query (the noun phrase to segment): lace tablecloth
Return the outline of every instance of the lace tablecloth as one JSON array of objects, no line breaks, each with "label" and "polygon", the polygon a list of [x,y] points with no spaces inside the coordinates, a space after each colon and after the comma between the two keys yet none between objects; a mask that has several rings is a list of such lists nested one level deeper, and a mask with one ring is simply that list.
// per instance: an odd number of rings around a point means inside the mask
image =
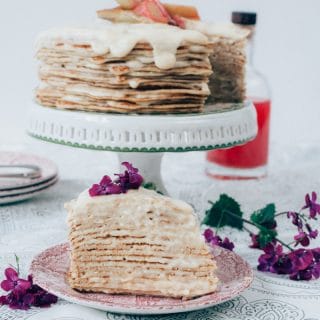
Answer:
[{"label": "lace tablecloth", "polygon": [[[32,142],[27,151],[48,156],[59,164],[61,180],[57,185],[42,195],[32,200],[14,205],[0,207],[0,271],[4,270],[9,263],[14,263],[14,252],[20,257],[22,272],[26,274],[33,256],[43,250],[56,244],[65,242],[67,238],[66,215],[63,206],[64,202],[73,198],[81,191],[101,177],[104,173],[110,174],[117,171],[117,160],[114,154],[109,153],[78,150]],[[208,199],[215,200],[223,192],[230,194],[240,201],[246,213],[259,208],[271,201],[275,202],[279,209],[298,209],[303,202],[305,193],[313,191],[320,192],[320,146],[311,145],[307,146],[298,146],[291,150],[278,147],[273,149],[269,177],[261,181],[212,181],[204,175],[205,162],[203,153],[171,154],[166,156],[163,165],[163,174],[167,189],[173,197],[177,197],[192,203],[202,216]],[[150,317],[117,315],[84,308],[61,301],[49,309],[32,309],[28,311],[15,311],[0,306],[0,320],[28,319],[33,320],[86,320],[111,319],[115,320],[164,319],[199,319],[284,320],[313,320],[320,319],[320,282],[295,282],[276,276],[257,272],[253,285],[240,296],[226,303],[206,310],[184,314]],[[255,266],[257,260],[256,251],[247,248],[248,236],[244,233],[228,229],[224,230],[236,244],[238,252]],[[25,150],[27,148],[7,147],[6,150]],[[288,231],[285,227],[282,232],[285,237]]]}]

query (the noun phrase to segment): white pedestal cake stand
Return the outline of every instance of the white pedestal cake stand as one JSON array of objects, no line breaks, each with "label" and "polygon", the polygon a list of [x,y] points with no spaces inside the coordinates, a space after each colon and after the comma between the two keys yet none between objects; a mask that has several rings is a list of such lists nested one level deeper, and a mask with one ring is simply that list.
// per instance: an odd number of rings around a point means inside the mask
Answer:
[{"label": "white pedestal cake stand", "polygon": [[205,112],[198,114],[170,115],[128,115],[70,111],[47,108],[34,104],[31,108],[31,113],[28,132],[33,137],[47,141],[74,147],[85,148],[94,150],[113,151],[118,153],[120,161],[129,161],[139,168],[146,181],[155,183],[159,191],[166,193],[161,176],[161,162],[164,152],[176,152],[199,151],[226,148],[242,144],[254,138],[257,133],[256,111],[252,103],[247,102],[242,104],[227,104],[211,106],[207,106]]}]

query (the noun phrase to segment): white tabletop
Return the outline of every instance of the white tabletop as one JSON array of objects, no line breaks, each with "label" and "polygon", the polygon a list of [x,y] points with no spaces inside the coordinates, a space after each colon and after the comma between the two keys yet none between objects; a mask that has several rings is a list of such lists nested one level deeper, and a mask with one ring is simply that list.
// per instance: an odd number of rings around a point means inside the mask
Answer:
[{"label": "white tabletop", "polygon": [[[26,274],[33,256],[46,248],[67,241],[66,214],[63,208],[64,202],[74,197],[82,190],[98,180],[103,174],[117,172],[117,160],[114,154],[106,152],[80,150],[30,141],[25,147],[13,146],[5,146],[0,149],[9,150],[23,150],[47,156],[59,165],[61,180],[54,188],[32,200],[14,205],[0,207],[0,271],[4,270],[8,264],[14,262],[13,252],[20,257],[23,275]],[[320,145],[299,146],[291,150],[278,147],[273,149],[268,182],[259,182],[260,187],[266,185],[274,185],[274,190],[270,190],[269,195],[262,193],[247,201],[243,193],[243,189],[255,187],[254,182],[233,182],[227,181],[221,182],[208,179],[204,174],[204,153],[171,154],[166,156],[163,165],[163,175],[167,188],[171,195],[193,203],[198,210],[204,207],[204,195],[209,192],[214,197],[222,192],[230,193],[241,201],[245,208],[266,204],[272,196],[276,204],[287,205],[286,209],[293,209],[303,201],[304,194],[314,190],[320,192]],[[188,314],[153,317],[123,316],[105,313],[69,304],[63,301],[48,309],[32,309],[28,311],[16,311],[0,306],[0,320],[26,319],[30,320],[43,319],[49,320],[66,319],[72,320],[125,319],[236,319],[247,320],[277,319],[311,320],[320,319],[320,281],[304,282],[295,282],[262,273],[257,273],[252,287],[233,300],[216,307]],[[254,265],[256,261],[254,250],[248,249],[246,245],[236,245],[242,254]],[[248,239],[245,234],[233,232],[230,237],[237,240]],[[282,194],[276,191],[281,190]]]}]

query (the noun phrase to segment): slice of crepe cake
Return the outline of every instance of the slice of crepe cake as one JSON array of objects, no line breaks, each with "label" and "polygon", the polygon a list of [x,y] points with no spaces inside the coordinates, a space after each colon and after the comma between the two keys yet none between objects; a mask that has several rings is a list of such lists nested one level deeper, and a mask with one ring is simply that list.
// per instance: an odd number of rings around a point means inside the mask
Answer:
[{"label": "slice of crepe cake", "polygon": [[211,293],[217,290],[218,280],[216,273],[216,264],[200,233],[199,226],[192,207],[181,201],[175,200],[152,191],[142,188],[122,194],[92,197],[85,191],[76,199],[66,204],[68,214],[69,238],[71,249],[71,262],[68,280],[71,287],[84,292],[97,292],[111,294],[125,294],[148,295],[189,299]]}]

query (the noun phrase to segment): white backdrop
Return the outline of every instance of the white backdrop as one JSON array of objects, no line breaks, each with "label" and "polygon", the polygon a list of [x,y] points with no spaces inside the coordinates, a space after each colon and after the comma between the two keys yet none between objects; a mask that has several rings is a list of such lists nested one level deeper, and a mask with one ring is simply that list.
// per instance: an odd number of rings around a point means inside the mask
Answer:
[{"label": "white backdrop", "polygon": [[[197,5],[204,20],[215,21],[228,21],[231,10],[250,10],[258,12],[258,31],[256,47],[256,65],[269,79],[273,93],[272,140],[288,144],[293,144],[297,141],[313,140],[320,141],[319,125],[320,121],[320,103],[318,98],[320,91],[320,45],[319,24],[320,0],[314,0],[197,0],[171,0],[171,2]],[[26,124],[26,111],[32,98],[33,90],[37,83],[33,44],[38,32],[50,27],[89,21],[95,17],[95,10],[114,5],[115,1],[109,0],[14,0],[6,1],[2,0],[0,14],[0,58],[0,144],[21,143],[27,139],[24,132]]]}]

